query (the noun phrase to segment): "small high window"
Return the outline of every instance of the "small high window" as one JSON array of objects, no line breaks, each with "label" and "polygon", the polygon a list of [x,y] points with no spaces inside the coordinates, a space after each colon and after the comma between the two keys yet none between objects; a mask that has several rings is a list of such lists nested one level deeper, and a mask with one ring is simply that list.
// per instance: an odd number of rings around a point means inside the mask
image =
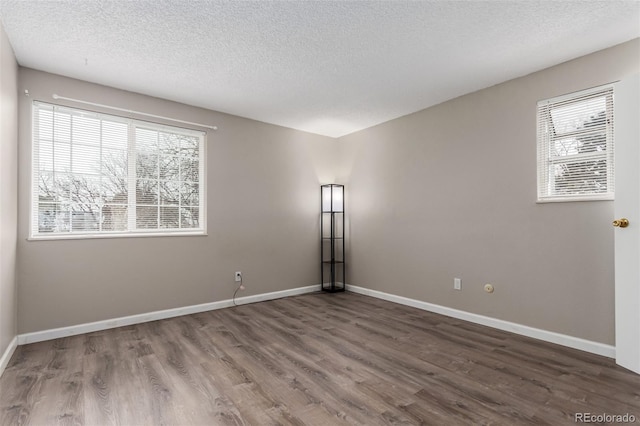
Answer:
[{"label": "small high window", "polygon": [[599,200],[612,200],[614,196],[614,119],[613,86],[609,85],[538,102],[537,112],[538,178],[538,202]]}]

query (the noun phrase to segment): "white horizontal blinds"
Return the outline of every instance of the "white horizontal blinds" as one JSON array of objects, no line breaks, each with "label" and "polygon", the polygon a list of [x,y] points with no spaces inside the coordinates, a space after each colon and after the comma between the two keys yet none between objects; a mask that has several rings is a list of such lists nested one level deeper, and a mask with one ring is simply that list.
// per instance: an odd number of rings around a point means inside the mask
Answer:
[{"label": "white horizontal blinds", "polygon": [[34,144],[32,236],[158,232],[189,230],[202,230],[201,219],[203,201],[200,196],[202,169],[201,159],[204,142],[203,133],[146,123],[124,118],[36,102],[32,105],[34,121],[33,132]]},{"label": "white horizontal blinds", "polygon": [[143,127],[136,127],[136,165],[137,171],[136,186],[136,225],[138,229],[191,229],[200,227],[200,156],[201,136]]},{"label": "white horizontal blinds", "polygon": [[612,199],[614,194],[613,131],[613,87],[605,87],[538,103],[538,200],[543,201],[582,199]]},{"label": "white horizontal blinds", "polygon": [[127,123],[121,120],[104,118],[92,113],[39,103],[34,105],[34,149],[38,163],[34,165],[34,233],[89,233],[107,231],[125,231],[127,218]]}]

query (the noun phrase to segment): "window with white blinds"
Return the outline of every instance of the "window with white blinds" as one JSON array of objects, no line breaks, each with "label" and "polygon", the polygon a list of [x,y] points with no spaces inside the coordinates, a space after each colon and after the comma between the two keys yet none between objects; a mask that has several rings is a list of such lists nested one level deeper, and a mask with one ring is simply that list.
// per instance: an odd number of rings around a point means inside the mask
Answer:
[{"label": "window with white blinds", "polygon": [[538,202],[600,200],[612,200],[614,195],[614,117],[613,86],[608,85],[539,102],[537,107],[538,181]]},{"label": "window with white blinds", "polygon": [[31,238],[60,238],[76,236],[107,236],[203,234],[205,230],[205,138],[203,132],[161,125],[40,102],[33,102],[33,156],[32,177],[33,187],[31,231]]}]

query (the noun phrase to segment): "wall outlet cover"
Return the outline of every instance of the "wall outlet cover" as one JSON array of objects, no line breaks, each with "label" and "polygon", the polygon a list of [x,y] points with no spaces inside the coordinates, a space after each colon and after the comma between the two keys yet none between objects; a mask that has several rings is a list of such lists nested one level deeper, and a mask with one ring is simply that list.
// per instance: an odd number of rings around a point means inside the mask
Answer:
[{"label": "wall outlet cover", "polygon": [[459,278],[454,278],[454,289],[457,290],[461,290],[461,279]]}]

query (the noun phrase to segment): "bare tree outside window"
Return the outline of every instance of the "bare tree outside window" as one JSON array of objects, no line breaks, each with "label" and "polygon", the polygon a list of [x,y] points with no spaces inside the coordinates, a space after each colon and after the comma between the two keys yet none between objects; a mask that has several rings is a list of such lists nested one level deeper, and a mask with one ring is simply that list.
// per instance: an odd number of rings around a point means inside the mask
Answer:
[{"label": "bare tree outside window", "polygon": [[168,230],[201,229],[202,202],[200,198],[202,166],[200,159],[203,140],[201,135],[147,123],[132,123],[128,120],[63,108],[47,104],[38,104],[34,109],[34,142],[37,148],[37,230],[38,234],[121,232],[145,230]]},{"label": "bare tree outside window", "polygon": [[596,114],[591,116],[580,124],[577,130],[585,130],[583,134],[569,140],[570,148],[566,146],[566,142],[557,142],[556,152],[560,155],[571,155],[566,152],[576,153],[574,155],[585,154],[597,154],[594,158],[587,157],[580,161],[562,163],[555,165],[555,188],[557,194],[583,194],[606,193],[608,189],[607,164],[607,159],[602,156],[607,150],[607,139],[605,125],[606,115],[605,111],[600,111]]}]

